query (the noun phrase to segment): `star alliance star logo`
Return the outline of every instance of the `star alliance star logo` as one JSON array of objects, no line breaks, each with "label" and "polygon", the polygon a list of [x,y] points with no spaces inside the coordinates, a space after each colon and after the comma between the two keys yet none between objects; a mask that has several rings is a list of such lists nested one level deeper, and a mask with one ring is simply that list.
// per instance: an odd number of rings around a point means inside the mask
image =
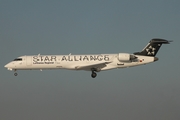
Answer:
[{"label": "star alliance star logo", "polygon": [[150,47],[146,49],[146,50],[149,56],[150,55],[154,55],[155,53],[156,48],[152,47],[153,46],[148,46]]}]

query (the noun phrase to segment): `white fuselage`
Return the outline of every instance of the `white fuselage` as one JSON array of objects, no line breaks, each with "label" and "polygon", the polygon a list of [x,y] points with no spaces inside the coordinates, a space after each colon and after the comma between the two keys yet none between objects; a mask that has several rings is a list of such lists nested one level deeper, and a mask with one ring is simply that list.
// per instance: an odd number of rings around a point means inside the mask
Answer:
[{"label": "white fuselage", "polygon": [[46,69],[60,69],[81,70],[92,71],[91,77],[94,78],[98,75],[96,72],[118,68],[123,68],[136,66],[145,64],[157,61],[158,59],[159,58],[155,57],[162,44],[168,44],[172,41],[169,41],[164,39],[160,39],[156,38],[157,39],[152,39],[141,52],[136,52],[133,54],[125,53],[109,54],[79,55],[70,55],[72,54],[66,55],[42,55],[22,56],[15,59],[11,62],[5,65],[5,67],[9,70],[13,70],[15,71],[14,75],[17,76],[16,70],[30,70],[37,69],[41,70]]},{"label": "white fuselage", "polygon": [[157,60],[157,58],[155,57],[144,56],[136,55],[137,59],[132,60],[128,61],[121,61],[118,59],[118,55],[120,54],[98,54],[94,55],[42,55],[24,56],[18,57],[18,58],[4,66],[9,70],[24,70],[41,69],[39,70],[46,69],[62,69],[81,70],[86,70],[91,71],[91,69],[88,69],[94,67],[92,66],[99,67],[97,66],[102,64],[100,63],[105,63],[105,66],[102,67],[101,66],[99,70],[96,71],[107,70],[117,68],[122,68],[135,66],[149,63],[153,62]]}]

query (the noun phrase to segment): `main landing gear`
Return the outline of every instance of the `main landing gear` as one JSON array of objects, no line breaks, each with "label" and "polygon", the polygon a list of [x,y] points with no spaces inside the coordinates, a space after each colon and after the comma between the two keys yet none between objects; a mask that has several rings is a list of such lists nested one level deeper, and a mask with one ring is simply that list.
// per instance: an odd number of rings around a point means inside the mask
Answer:
[{"label": "main landing gear", "polygon": [[97,74],[95,71],[92,71],[91,77],[94,78],[98,75]]}]

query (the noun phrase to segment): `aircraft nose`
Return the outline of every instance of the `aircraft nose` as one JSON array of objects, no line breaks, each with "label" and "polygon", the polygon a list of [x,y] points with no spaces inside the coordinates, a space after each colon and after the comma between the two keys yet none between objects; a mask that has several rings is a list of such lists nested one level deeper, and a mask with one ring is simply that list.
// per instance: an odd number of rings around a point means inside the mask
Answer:
[{"label": "aircraft nose", "polygon": [[7,64],[3,67],[8,68],[8,64]]},{"label": "aircraft nose", "polygon": [[9,63],[4,66],[4,67],[11,71],[14,69],[12,69],[12,65],[13,64]]},{"label": "aircraft nose", "polygon": [[10,68],[11,66],[11,64],[9,63],[4,66],[6,68]]}]

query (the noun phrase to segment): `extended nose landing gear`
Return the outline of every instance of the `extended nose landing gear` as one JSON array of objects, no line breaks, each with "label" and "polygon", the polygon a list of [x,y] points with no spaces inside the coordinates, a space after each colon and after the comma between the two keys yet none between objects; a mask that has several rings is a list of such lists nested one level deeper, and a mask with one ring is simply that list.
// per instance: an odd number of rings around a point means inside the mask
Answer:
[{"label": "extended nose landing gear", "polygon": [[16,73],[16,69],[13,71],[15,72],[14,75],[15,76],[19,75]]},{"label": "extended nose landing gear", "polygon": [[97,76],[97,72],[96,74],[95,71],[92,71],[91,77],[94,78]]},{"label": "extended nose landing gear", "polygon": [[14,72],[14,76],[17,76],[19,74],[15,73]]}]

